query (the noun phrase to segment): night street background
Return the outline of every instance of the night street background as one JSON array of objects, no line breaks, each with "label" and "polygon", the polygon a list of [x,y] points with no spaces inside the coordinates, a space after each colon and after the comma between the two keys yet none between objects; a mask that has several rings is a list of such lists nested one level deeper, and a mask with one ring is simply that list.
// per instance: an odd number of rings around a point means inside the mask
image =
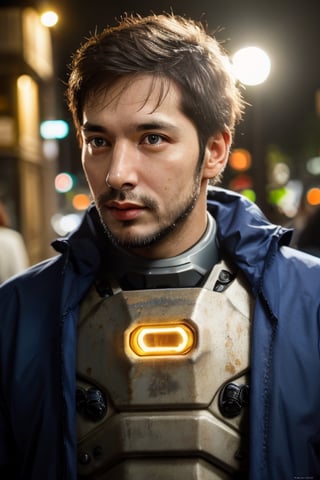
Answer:
[{"label": "night street background", "polygon": [[[271,220],[283,224],[291,224],[298,211],[296,206],[308,189],[315,187],[320,197],[320,0],[308,0],[301,2],[286,0],[166,0],[151,1],[143,0],[64,0],[51,2],[36,0],[1,0],[1,6],[33,7],[39,12],[49,8],[55,10],[59,16],[59,23],[51,29],[55,71],[54,80],[56,95],[55,116],[68,122],[72,131],[67,139],[60,141],[59,168],[73,173],[78,176],[78,184],[83,189],[86,185],[81,168],[80,153],[75,137],[71,116],[67,109],[64,96],[68,73],[68,65],[75,50],[95,31],[99,32],[107,26],[117,25],[119,19],[125,14],[137,13],[143,16],[152,13],[172,12],[205,23],[231,56],[239,49],[246,46],[257,46],[265,50],[271,59],[271,72],[266,82],[261,85],[243,88],[244,99],[249,103],[243,122],[239,125],[234,142],[234,148],[247,149],[252,155],[252,169],[243,174],[228,167],[225,173],[222,186],[242,192],[252,187],[255,191],[257,203],[263,208]],[[70,210],[70,203],[67,196],[59,199],[62,210]],[[284,164],[287,178],[275,175],[275,165],[280,171]],[[315,170],[311,174],[306,165],[314,159]]]}]

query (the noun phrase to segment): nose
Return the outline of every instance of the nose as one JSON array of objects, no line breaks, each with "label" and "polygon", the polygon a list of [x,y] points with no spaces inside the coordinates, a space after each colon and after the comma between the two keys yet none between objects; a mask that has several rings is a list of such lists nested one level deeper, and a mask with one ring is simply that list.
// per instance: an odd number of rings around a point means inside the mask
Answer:
[{"label": "nose", "polygon": [[109,170],[107,174],[106,181],[108,187],[117,190],[132,190],[136,185],[138,180],[137,169],[137,152],[134,145],[129,145],[129,142],[118,142],[114,144]]}]

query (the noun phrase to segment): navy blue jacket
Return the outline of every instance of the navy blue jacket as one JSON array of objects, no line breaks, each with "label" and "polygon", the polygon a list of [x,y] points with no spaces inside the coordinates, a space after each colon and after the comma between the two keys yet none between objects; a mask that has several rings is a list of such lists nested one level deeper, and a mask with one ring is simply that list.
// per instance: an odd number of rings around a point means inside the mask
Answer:
[{"label": "navy blue jacket", "polygon": [[[296,478],[320,479],[320,260],[286,246],[290,239],[290,232],[267,221],[256,206],[237,194],[216,187],[208,199],[208,209],[217,220],[219,241],[224,252],[240,267],[250,284],[255,300],[255,311],[252,331],[250,420],[250,480],[292,480]],[[2,286],[0,292],[0,469],[9,464],[8,473],[1,478],[27,480],[76,480],[76,452],[75,403],[76,335],[79,302],[92,284],[101,261],[102,254],[92,219],[96,212],[93,206],[86,215],[79,229],[67,238],[53,242],[60,255],[37,265]]]}]

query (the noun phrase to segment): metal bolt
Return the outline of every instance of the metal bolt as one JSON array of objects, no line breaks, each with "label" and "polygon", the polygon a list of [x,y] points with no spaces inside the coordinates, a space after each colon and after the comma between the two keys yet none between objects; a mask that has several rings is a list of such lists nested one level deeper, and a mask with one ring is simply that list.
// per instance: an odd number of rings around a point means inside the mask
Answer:
[{"label": "metal bolt", "polygon": [[83,452],[79,454],[78,458],[78,462],[82,465],[88,465],[91,461],[91,457],[87,452]]}]

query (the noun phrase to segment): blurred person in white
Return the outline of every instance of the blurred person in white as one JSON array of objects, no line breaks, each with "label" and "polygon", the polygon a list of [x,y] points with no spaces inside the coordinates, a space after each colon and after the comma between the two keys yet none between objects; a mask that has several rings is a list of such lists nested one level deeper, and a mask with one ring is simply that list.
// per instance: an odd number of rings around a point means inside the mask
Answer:
[{"label": "blurred person in white", "polygon": [[0,200],[0,284],[9,278],[25,270],[29,265],[29,260],[25,244],[22,235],[11,227],[9,215],[5,206],[4,202]]}]

